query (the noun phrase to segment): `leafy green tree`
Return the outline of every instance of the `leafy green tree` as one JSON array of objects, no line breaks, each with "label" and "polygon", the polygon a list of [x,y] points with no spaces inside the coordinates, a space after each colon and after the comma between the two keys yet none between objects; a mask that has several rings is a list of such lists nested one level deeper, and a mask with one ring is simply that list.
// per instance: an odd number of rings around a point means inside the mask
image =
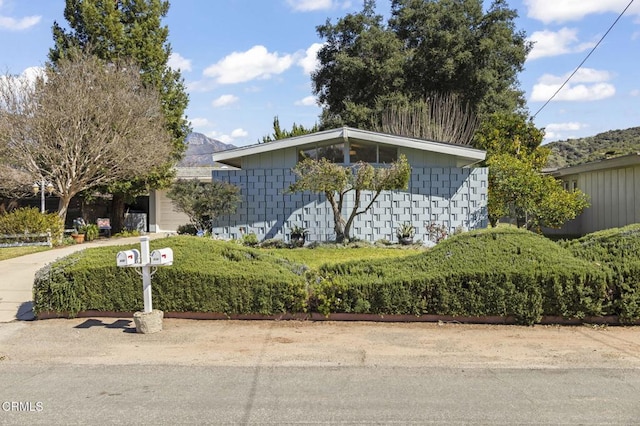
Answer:
[{"label": "leafy green tree", "polygon": [[405,67],[405,91],[415,97],[423,97],[432,92],[458,93],[471,104],[475,113],[481,118],[490,113],[501,111],[513,112],[525,106],[524,93],[517,88],[518,84],[517,74],[522,71],[526,57],[531,48],[524,32],[516,30],[514,22],[518,15],[516,10],[509,8],[506,0],[493,0],[485,13],[482,0],[392,0],[390,27],[404,44],[406,60]]},{"label": "leafy green tree", "polygon": [[[309,191],[324,194],[331,206],[334,220],[334,228],[337,242],[349,241],[351,237],[351,229],[353,222],[357,217],[370,209],[382,191],[403,189],[407,189],[410,176],[410,166],[405,156],[401,155],[396,162],[392,163],[387,167],[375,168],[368,163],[360,162],[352,166],[344,166],[331,162],[325,158],[317,160],[308,158],[298,163],[293,170],[298,177],[297,181],[288,188],[289,192]],[[354,193],[354,200],[353,207],[343,216],[346,195],[352,192]],[[373,197],[365,207],[361,206],[362,191],[373,191]]]},{"label": "leafy green tree", "polygon": [[545,132],[537,128],[524,114],[512,113],[495,113],[485,120],[476,135],[476,146],[487,151],[489,171],[488,210],[490,223],[494,227],[502,217],[515,218],[518,225],[533,229],[542,227],[559,228],[567,221],[573,219],[588,206],[587,196],[580,191],[566,191],[557,180],[550,176],[543,175],[541,171],[547,161],[549,150],[541,145]]},{"label": "leafy green tree", "polygon": [[317,55],[321,66],[312,76],[314,92],[323,106],[321,128],[345,125],[373,130],[381,112],[399,104],[425,101],[435,93],[459,96],[480,119],[496,111],[512,112],[523,108],[525,104],[523,93],[518,88],[517,73],[521,71],[531,45],[526,39],[525,34],[515,29],[516,11],[508,8],[505,0],[494,0],[488,10],[484,13],[482,0],[392,0],[391,17],[386,26],[375,12],[375,0],[365,0],[362,12],[347,15],[333,24],[329,21],[316,28],[319,35],[326,43]]},{"label": "leafy green tree", "polygon": [[375,0],[365,0],[363,9],[360,13],[349,14],[342,18],[334,25],[328,19],[324,25],[316,27],[318,35],[325,40],[325,45],[317,52],[321,67],[312,74],[313,90],[318,97],[319,103],[325,106],[322,113],[321,128],[333,128],[345,125],[359,128],[370,129],[381,107],[392,100],[407,100],[403,93],[404,79],[403,63],[404,59],[402,42],[382,24],[382,15],[375,14]]},{"label": "leafy green tree", "polygon": [[548,149],[541,146],[544,136],[544,131],[540,129],[522,113],[502,113],[493,113],[485,118],[475,136],[474,146],[479,149],[486,150],[489,158],[498,154],[508,154],[514,156],[532,156],[537,169],[543,168],[549,153]]},{"label": "leafy green tree", "polygon": [[263,137],[261,142],[264,143],[272,142],[276,140],[284,139],[292,137],[300,136],[317,132],[319,129],[317,123],[311,128],[307,129],[302,125],[298,125],[294,122],[291,130],[282,129],[280,125],[279,118],[275,115],[273,123],[273,127],[274,131],[272,135],[268,135]]},{"label": "leafy green tree", "polygon": [[519,227],[538,230],[542,227],[559,228],[567,221],[575,218],[589,205],[587,196],[579,190],[569,191],[564,190],[560,182],[551,176],[541,174],[532,164],[531,159],[517,157],[507,154],[496,154],[488,161],[489,169],[489,197],[488,204],[489,216],[492,226],[496,225],[499,219],[506,216],[515,218]]},{"label": "leafy green tree", "polygon": [[224,214],[234,214],[241,199],[240,191],[237,186],[222,181],[201,182],[196,179],[177,179],[170,188],[167,195],[172,201],[177,210],[186,214],[198,231],[207,232],[212,230],[215,220],[220,216]]},{"label": "leafy green tree", "polygon": [[[50,66],[57,67],[61,59],[78,50],[87,50],[105,61],[114,62],[126,58],[133,60],[140,70],[143,84],[158,91],[161,98],[166,130],[171,136],[173,143],[172,155],[164,164],[148,169],[141,169],[137,175],[109,186],[106,190],[113,194],[112,223],[114,230],[121,228],[124,216],[125,202],[154,188],[161,188],[169,186],[174,178],[173,166],[182,156],[186,148],[184,140],[190,130],[184,115],[188,102],[188,97],[180,72],[172,69],[167,64],[172,49],[168,41],[169,28],[162,25],[161,20],[168,14],[169,2],[165,0],[66,0],[64,16],[70,26],[67,30],[56,22],[53,26],[54,47],[49,52]],[[137,142],[132,138],[131,144]]]}]

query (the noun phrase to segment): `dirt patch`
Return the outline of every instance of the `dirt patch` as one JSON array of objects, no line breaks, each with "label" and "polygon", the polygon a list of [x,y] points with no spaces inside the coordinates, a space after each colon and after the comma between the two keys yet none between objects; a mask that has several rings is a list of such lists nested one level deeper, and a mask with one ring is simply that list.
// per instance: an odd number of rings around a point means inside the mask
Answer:
[{"label": "dirt patch", "polygon": [[163,331],[155,334],[137,334],[131,318],[81,318],[0,324],[0,363],[106,364],[167,364],[184,365],[269,366],[342,365],[419,367],[436,366],[462,368],[484,367],[509,368],[640,368],[640,335],[638,327],[568,326],[539,326],[471,325],[440,323],[384,323],[285,321],[203,321],[165,318]]}]

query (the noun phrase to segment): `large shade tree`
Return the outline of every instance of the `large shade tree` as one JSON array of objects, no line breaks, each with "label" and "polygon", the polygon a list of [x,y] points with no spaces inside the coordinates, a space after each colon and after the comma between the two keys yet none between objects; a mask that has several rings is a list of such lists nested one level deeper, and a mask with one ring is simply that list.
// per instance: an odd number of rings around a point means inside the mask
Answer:
[{"label": "large shade tree", "polygon": [[165,118],[157,91],[142,84],[139,70],[134,64],[116,62],[106,63],[92,55],[69,55],[59,61],[56,69],[50,69],[33,83],[13,76],[6,76],[0,80],[0,151],[2,155],[0,166],[0,186],[10,193],[14,193],[22,187],[44,180],[53,184],[53,191],[59,198],[58,214],[65,219],[70,199],[81,192],[106,186],[118,181],[134,178],[142,171],[153,169],[167,162],[171,155],[172,147],[171,139],[165,128]]},{"label": "large shade tree", "polygon": [[531,47],[524,34],[515,28],[516,10],[509,9],[505,0],[494,0],[485,12],[482,0],[392,0],[391,18],[384,24],[381,16],[375,13],[375,0],[365,0],[363,10],[358,13],[346,15],[334,24],[329,21],[317,28],[318,33],[326,42],[317,55],[321,66],[312,74],[313,89],[323,107],[321,128],[343,125],[372,129],[384,110],[404,102],[425,102],[436,93],[460,97],[463,107],[467,107],[482,120],[493,112],[512,112],[524,107],[525,101],[517,79]]},{"label": "large shade tree", "polygon": [[[146,87],[156,90],[160,96],[165,128],[172,140],[172,151],[166,162],[147,169],[140,169],[137,174],[113,183],[103,190],[113,193],[112,212],[112,226],[117,229],[121,227],[124,215],[125,201],[145,193],[148,189],[169,187],[174,177],[173,166],[182,156],[186,147],[184,141],[190,130],[184,115],[188,102],[188,96],[179,70],[173,70],[167,65],[172,50],[168,40],[169,28],[162,24],[162,19],[168,15],[169,2],[165,0],[66,0],[64,14],[68,29],[56,22],[53,26],[54,47],[49,52],[50,66],[57,67],[60,61],[75,50],[88,50],[105,61],[115,62],[125,58],[132,60],[140,70],[142,82]],[[131,144],[137,143],[132,139]]]}]

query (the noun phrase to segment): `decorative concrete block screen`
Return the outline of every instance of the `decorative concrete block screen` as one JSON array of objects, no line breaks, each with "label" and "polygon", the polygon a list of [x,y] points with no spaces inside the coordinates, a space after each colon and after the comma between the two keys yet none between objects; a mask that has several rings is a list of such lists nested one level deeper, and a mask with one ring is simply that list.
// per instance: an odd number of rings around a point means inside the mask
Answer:
[{"label": "decorative concrete block screen", "polygon": [[[428,240],[426,225],[432,223],[445,226],[451,234],[456,228],[473,229],[487,227],[487,192],[488,168],[429,168],[413,167],[408,191],[386,191],[381,193],[371,209],[357,218],[353,226],[352,237],[373,242],[382,239],[396,241],[395,231],[400,225],[409,222],[416,228],[415,240]],[[289,241],[290,229],[295,225],[309,229],[307,241],[330,241],[335,239],[331,207],[323,195],[312,193],[285,193],[286,188],[296,180],[290,169],[255,169],[253,170],[213,171],[213,179],[231,183],[240,187],[243,199],[235,214],[220,217],[212,233],[223,239],[241,238],[243,234],[255,233],[259,240],[276,238]],[[369,192],[363,192],[361,206],[366,206],[374,195]],[[345,204],[344,212],[349,211],[353,205],[353,195]]]}]

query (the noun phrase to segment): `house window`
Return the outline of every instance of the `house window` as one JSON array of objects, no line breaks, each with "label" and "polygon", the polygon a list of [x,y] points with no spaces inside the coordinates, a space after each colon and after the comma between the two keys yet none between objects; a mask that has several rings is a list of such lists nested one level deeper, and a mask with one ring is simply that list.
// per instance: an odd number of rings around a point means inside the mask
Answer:
[{"label": "house window", "polygon": [[379,153],[378,163],[391,163],[397,160],[397,148],[383,145],[378,145],[378,149]]},{"label": "house window", "polygon": [[355,163],[361,161],[372,163],[377,163],[377,154],[376,145],[368,145],[356,143],[352,143],[350,147],[350,157],[351,163]]},{"label": "house window", "polygon": [[324,146],[317,146],[300,151],[298,156],[299,162],[306,158],[311,158],[316,160],[322,158],[326,158],[330,161],[334,163],[344,163],[344,143],[339,143],[341,144],[336,144]]},{"label": "house window", "polygon": [[574,191],[578,189],[578,185],[577,180],[573,180],[571,183],[571,190]]},{"label": "house window", "polygon": [[[371,163],[391,163],[397,160],[397,148],[386,146],[353,142],[350,145],[349,155],[351,165],[360,161]],[[298,160],[301,161],[306,158],[318,159],[325,158],[334,163],[345,163],[345,147],[344,143],[320,146],[315,146],[299,151]]]}]

